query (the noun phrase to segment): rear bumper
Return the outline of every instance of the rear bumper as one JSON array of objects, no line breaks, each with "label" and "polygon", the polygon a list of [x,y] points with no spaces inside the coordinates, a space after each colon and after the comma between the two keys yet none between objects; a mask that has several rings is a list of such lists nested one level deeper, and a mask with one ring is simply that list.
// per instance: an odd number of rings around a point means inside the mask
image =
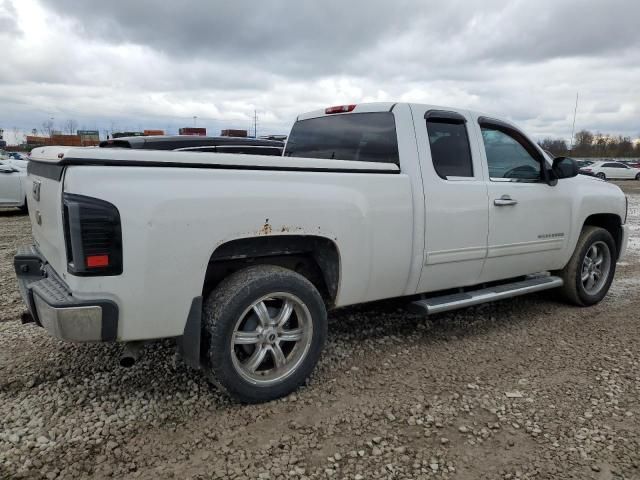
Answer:
[{"label": "rear bumper", "polygon": [[115,341],[117,337],[118,313],[118,306],[110,300],[81,300],[74,297],[73,293],[42,256],[36,246],[24,246],[19,249],[14,259],[14,265],[22,297],[35,321],[53,336],[63,340],[80,342]]}]

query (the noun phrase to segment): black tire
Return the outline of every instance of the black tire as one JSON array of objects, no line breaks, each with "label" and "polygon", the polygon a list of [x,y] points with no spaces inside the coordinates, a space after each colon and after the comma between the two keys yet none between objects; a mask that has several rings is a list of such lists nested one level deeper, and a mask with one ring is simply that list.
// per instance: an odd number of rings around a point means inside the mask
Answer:
[{"label": "black tire", "polygon": [[[614,278],[617,256],[617,247],[611,234],[603,228],[592,226],[585,226],[582,231],[573,254],[567,265],[560,271],[556,273],[563,279],[564,283],[560,290],[562,297],[570,303],[580,306],[589,306],[600,302],[606,295]],[[593,246],[602,249],[604,258],[604,250],[608,249],[609,263],[606,274],[602,272],[602,283],[596,291],[589,291],[583,281],[585,258],[590,252]]]},{"label": "black tire", "polygon": [[[291,393],[304,383],[314,369],[321,354],[327,335],[327,315],[325,305],[319,292],[311,282],[296,272],[278,266],[260,265],[238,271],[226,278],[208,295],[203,308],[203,347],[207,349],[207,377],[224,390],[233,398],[244,403],[257,403],[270,401]],[[274,326],[277,319],[271,316],[276,309],[279,316],[284,310],[285,299],[295,306],[282,328]],[[252,359],[259,358],[258,349],[268,351],[260,365],[271,365],[271,369],[250,371],[246,366]],[[274,322],[269,328],[263,327],[263,319],[252,306],[255,302],[265,308],[269,320]],[[295,331],[306,331],[304,338],[298,341],[281,340],[279,335]],[[259,340],[250,345],[236,344],[236,335],[256,335]],[[264,381],[250,377],[259,377],[266,373],[272,376]],[[276,350],[285,356],[279,356],[281,367],[276,364]],[[254,323],[252,328],[244,328],[250,322]],[[293,330],[283,330],[286,325]],[[277,310],[277,301],[282,306]],[[286,365],[291,369],[287,374]],[[292,323],[298,327],[289,327]],[[279,371],[283,378],[278,377]]]},{"label": "black tire", "polygon": [[603,180],[606,180],[606,174],[602,172],[600,172],[596,174],[596,178],[597,177]]},{"label": "black tire", "polygon": [[638,173],[635,178],[636,180],[640,180],[640,173]]},{"label": "black tire", "polygon": [[24,203],[19,207],[18,207],[20,211],[26,214],[27,212],[28,214],[28,206],[26,198],[25,197]]}]

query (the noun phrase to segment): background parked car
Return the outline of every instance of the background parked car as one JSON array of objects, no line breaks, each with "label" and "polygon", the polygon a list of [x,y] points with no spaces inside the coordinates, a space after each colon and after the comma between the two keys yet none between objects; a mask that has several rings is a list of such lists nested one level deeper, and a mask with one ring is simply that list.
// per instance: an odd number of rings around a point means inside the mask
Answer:
[{"label": "background parked car", "polygon": [[594,162],[595,161],[583,160],[577,160],[578,167],[581,169],[585,167],[587,167],[593,164]]},{"label": "background parked car", "polygon": [[236,153],[275,156],[281,156],[285,143],[281,141],[236,137],[213,137],[178,135],[176,136],[145,136],[125,137],[107,140],[100,143],[100,148],[122,148],[164,150],[193,151],[227,153]]},{"label": "background parked car", "polygon": [[633,179],[640,180],[640,168],[632,168],[620,162],[614,161],[598,161],[586,167],[580,168],[581,173],[597,177],[603,179]]},{"label": "background parked car", "polygon": [[24,180],[27,174],[27,161],[10,159],[6,158],[0,161],[0,207],[17,207],[26,211],[27,207],[25,190],[24,185]]}]

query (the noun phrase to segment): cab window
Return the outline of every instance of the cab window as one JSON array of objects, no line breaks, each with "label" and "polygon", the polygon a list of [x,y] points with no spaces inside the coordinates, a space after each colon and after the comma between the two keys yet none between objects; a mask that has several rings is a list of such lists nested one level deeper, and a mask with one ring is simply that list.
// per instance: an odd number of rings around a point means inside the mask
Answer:
[{"label": "cab window", "polygon": [[433,164],[437,174],[444,179],[451,177],[473,177],[473,167],[466,127],[464,121],[436,118],[429,118],[426,122]]},{"label": "cab window", "polygon": [[481,129],[489,170],[490,179],[506,179],[516,182],[536,182],[542,180],[541,162],[533,156],[527,147],[532,148],[524,144],[523,140],[510,132],[487,125],[482,125]]}]

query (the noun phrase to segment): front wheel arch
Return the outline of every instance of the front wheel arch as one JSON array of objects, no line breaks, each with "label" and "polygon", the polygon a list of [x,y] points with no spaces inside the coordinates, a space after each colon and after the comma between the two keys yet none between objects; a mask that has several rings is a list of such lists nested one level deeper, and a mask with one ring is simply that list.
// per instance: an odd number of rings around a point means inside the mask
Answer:
[{"label": "front wheel arch", "polygon": [[[563,298],[570,303],[580,306],[589,306],[600,302],[607,293],[615,274],[617,251],[614,239],[606,229],[596,226],[585,225],[580,234],[578,241],[570,259],[563,269],[554,273],[563,279],[564,284],[559,290]],[[595,244],[605,248],[608,258],[606,271],[601,271],[604,280],[596,291],[589,291],[588,277],[584,277],[585,273],[586,258]],[[586,274],[591,275],[591,269],[587,268]]]},{"label": "front wheel arch", "polygon": [[585,219],[582,229],[588,226],[593,226],[602,228],[608,231],[613,238],[616,246],[616,261],[617,259],[617,255],[621,250],[623,237],[622,230],[622,219],[617,214],[605,213],[600,214],[592,214]]}]

